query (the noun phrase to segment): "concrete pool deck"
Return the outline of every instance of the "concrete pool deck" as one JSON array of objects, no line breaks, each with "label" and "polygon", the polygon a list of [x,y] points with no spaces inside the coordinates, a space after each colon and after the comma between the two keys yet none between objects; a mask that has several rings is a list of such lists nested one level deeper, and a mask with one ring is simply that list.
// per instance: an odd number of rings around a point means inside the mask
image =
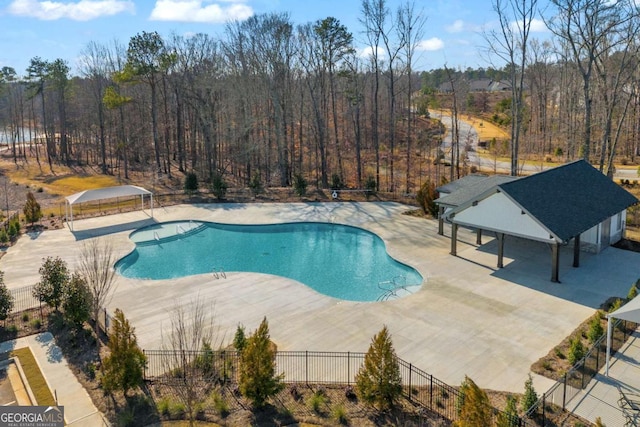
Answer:
[{"label": "concrete pool deck", "polygon": [[[84,240],[95,237],[112,241],[118,258],[134,248],[128,236],[133,229],[156,222],[188,219],[239,224],[258,224],[297,221],[330,221],[362,227],[377,234],[385,241],[389,255],[416,268],[425,279],[422,289],[412,295],[394,301],[366,303],[343,301],[322,295],[295,281],[275,276],[229,272],[226,279],[217,279],[210,274],[160,281],[132,280],[117,276],[117,288],[108,309],[120,308],[135,327],[140,347],[147,349],[160,349],[163,329],[166,334],[170,327],[170,313],[175,305],[200,298],[211,304],[215,319],[226,342],[231,341],[237,325],[241,322],[250,333],[266,315],[272,337],[280,350],[343,351],[366,352],[373,336],[385,325],[389,328],[398,356],[451,385],[458,385],[466,374],[486,389],[522,392],[531,364],[546,354],[611,296],[624,296],[640,275],[640,254],[609,247],[599,255],[581,253],[581,267],[572,268],[572,248],[561,249],[560,283],[551,283],[551,251],[543,244],[506,237],[504,268],[496,269],[497,248],[492,238],[485,236],[481,246],[475,245],[475,233],[464,231],[459,232],[458,257],[449,256],[449,228],[445,229],[445,236],[437,236],[437,222],[401,214],[411,207],[396,203],[334,203],[182,205],[155,209],[153,220],[141,211],[75,221],[75,232],[66,228],[23,237],[0,260],[0,270],[5,271],[5,282],[10,289],[31,285],[39,280],[38,270],[45,256],[61,256],[74,270]],[[554,382],[534,375],[534,386],[540,395]]]}]

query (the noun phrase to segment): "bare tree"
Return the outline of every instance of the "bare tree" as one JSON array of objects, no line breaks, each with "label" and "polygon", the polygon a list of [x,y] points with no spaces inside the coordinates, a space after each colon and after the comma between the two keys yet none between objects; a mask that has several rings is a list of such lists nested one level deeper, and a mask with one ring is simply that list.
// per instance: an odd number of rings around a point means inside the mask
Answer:
[{"label": "bare tree", "polygon": [[162,336],[162,347],[163,351],[162,364],[165,372],[170,373],[171,378],[166,383],[172,390],[174,394],[185,406],[190,425],[194,425],[196,404],[208,393],[218,374],[214,351],[220,349],[224,337],[219,334],[219,330],[214,323],[214,309],[207,304],[198,295],[187,304],[177,303],[172,310],[170,319],[171,327],[168,337]]},{"label": "bare tree", "polygon": [[582,79],[583,104],[584,106],[583,135],[581,146],[581,157],[588,161],[590,156],[593,122],[593,76],[596,62],[605,58],[627,40],[622,36],[627,29],[628,22],[635,18],[637,9],[633,0],[550,0],[557,10],[556,15],[547,22],[547,26],[560,40],[562,44],[568,51],[569,56],[567,59],[573,63]]},{"label": "bare tree", "polygon": [[413,60],[417,46],[423,35],[424,24],[427,18],[421,13],[416,13],[415,8],[415,2],[413,1],[400,6],[397,13],[397,27],[398,35],[402,42],[404,57],[404,64],[407,77],[407,123],[406,138],[407,143],[406,152],[406,169],[405,190],[408,194],[411,189],[410,170],[411,172],[411,156],[413,129],[412,126],[415,115],[412,106],[413,86],[412,88]]},{"label": "bare tree", "polygon": [[[100,311],[109,304],[116,287],[115,276],[116,272],[114,268],[115,258],[113,247],[110,241],[106,240],[92,239],[83,244],[82,250],[80,255],[79,270],[81,275],[86,282],[90,291],[92,298],[92,314],[94,321],[94,328],[97,338],[99,335],[99,320]],[[99,346],[100,340],[97,340]]]},{"label": "bare tree", "polygon": [[514,176],[518,174],[518,163],[520,140],[523,119],[524,103],[524,73],[527,62],[527,51],[529,43],[529,35],[532,23],[537,11],[537,0],[492,0],[493,7],[498,17],[500,25],[499,31],[490,31],[484,34],[491,52],[496,54],[506,62],[509,72],[512,98],[511,103],[512,116],[511,125],[511,164],[510,173]]}]

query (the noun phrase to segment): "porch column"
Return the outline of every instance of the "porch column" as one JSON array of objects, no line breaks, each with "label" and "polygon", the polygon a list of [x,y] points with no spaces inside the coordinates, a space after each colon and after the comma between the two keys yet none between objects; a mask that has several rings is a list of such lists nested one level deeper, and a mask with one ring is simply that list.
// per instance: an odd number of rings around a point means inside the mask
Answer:
[{"label": "porch column", "polygon": [[452,223],[451,240],[451,249],[450,254],[454,256],[458,255],[457,254],[457,237],[458,225],[454,223]]},{"label": "porch column", "polygon": [[574,237],[574,248],[573,267],[579,267],[580,259],[580,244],[581,240],[580,235],[578,235]]},{"label": "porch column", "polygon": [[482,245],[482,229],[477,229],[476,232],[476,244],[478,245]]},{"label": "porch column", "polygon": [[559,245],[558,243],[554,243],[553,245],[552,243],[552,272],[551,281],[554,282],[559,283]]},{"label": "porch column", "polygon": [[502,268],[504,267],[503,263],[504,251],[504,233],[497,233],[496,235],[498,242],[498,261],[497,266],[498,268]]},{"label": "porch column", "polygon": [[443,205],[439,205],[438,210],[438,234],[443,236],[444,232],[444,213],[445,209]]}]

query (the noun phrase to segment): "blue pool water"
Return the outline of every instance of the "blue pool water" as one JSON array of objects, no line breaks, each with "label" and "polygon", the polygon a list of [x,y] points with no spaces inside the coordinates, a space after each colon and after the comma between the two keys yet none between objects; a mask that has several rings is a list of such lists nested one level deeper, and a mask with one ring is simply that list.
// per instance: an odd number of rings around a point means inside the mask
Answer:
[{"label": "blue pool water", "polygon": [[116,268],[121,275],[131,278],[168,279],[216,271],[265,273],[294,279],[325,295],[345,300],[360,301],[373,301],[406,295],[417,289],[422,284],[423,278],[416,270],[391,258],[387,253],[384,243],[377,235],[356,227],[324,223],[291,223],[272,225],[234,225],[204,222],[165,223],[146,227],[131,234],[131,238],[136,244],[136,249],[117,263]]}]

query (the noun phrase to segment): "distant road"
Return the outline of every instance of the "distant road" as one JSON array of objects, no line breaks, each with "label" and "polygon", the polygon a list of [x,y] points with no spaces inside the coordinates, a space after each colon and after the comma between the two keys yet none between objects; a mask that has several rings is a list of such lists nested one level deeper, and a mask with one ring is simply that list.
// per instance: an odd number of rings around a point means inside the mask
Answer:
[{"label": "distant road", "polygon": [[[502,174],[509,174],[511,169],[510,162],[502,161],[480,156],[477,154],[478,144],[478,133],[474,126],[469,123],[459,119],[459,150],[461,156],[464,156],[465,147],[469,146],[472,150],[467,153],[467,164],[470,166],[475,165],[479,170],[486,171],[491,171]],[[445,157],[450,161],[451,157],[453,119],[451,115],[441,111],[431,113],[431,117],[440,119],[446,129],[446,133],[441,144],[441,150],[445,153]],[[636,179],[640,180],[637,169],[627,169],[617,168],[613,179]],[[520,166],[520,173],[527,175],[542,171],[542,170],[550,167],[539,164],[528,163]]]}]

